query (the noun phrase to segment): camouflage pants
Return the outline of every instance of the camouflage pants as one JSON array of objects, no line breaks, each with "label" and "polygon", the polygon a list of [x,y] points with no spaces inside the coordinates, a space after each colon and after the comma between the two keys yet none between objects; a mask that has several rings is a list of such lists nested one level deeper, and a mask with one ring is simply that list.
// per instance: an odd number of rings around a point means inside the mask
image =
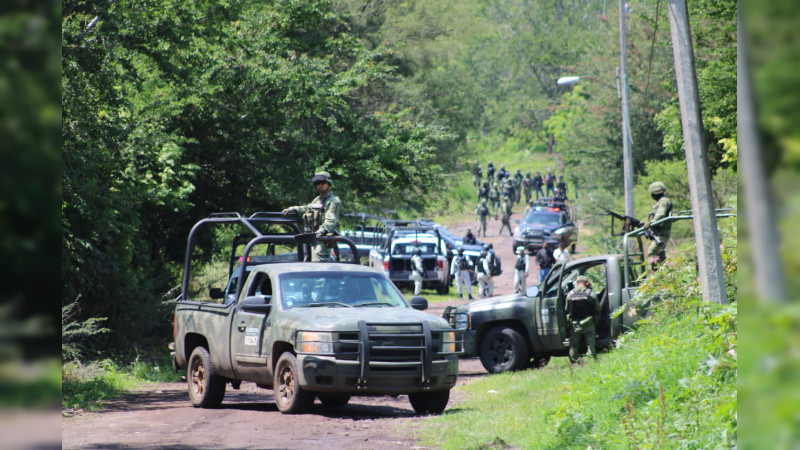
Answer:
[{"label": "camouflage pants", "polygon": [[585,342],[589,352],[593,359],[597,359],[596,352],[596,333],[594,321],[590,321],[587,325],[581,325],[573,320],[569,335],[570,343],[569,358],[570,362],[576,362],[583,356],[580,352],[581,345]]},{"label": "camouflage pants", "polygon": [[331,248],[320,242],[316,242],[318,243],[312,245],[311,250],[312,261],[331,261]]},{"label": "camouflage pants", "polygon": [[651,241],[648,247],[647,254],[647,260],[650,261],[657,260],[657,262],[652,262],[652,267],[655,269],[658,264],[663,263],[666,259],[666,244],[669,238],[668,236],[665,238],[660,236],[661,241],[660,245],[654,241]]},{"label": "camouflage pants", "polygon": [[477,235],[480,236],[482,231],[484,237],[486,236],[487,224],[487,215],[480,215],[479,221],[479,225],[477,231]]}]

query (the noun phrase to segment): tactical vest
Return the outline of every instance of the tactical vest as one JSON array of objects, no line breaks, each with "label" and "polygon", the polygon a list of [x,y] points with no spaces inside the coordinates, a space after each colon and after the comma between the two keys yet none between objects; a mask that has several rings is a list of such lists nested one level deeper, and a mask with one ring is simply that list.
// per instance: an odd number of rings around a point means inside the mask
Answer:
[{"label": "tactical vest", "polygon": [[594,316],[595,312],[593,306],[589,300],[590,294],[589,290],[583,292],[573,292],[570,297],[569,304],[569,310],[570,320],[579,322],[586,318]]},{"label": "tactical vest", "polygon": [[313,232],[318,228],[323,221],[324,215],[324,204],[322,201],[319,203],[313,203],[310,208],[303,216],[304,224],[307,228]]},{"label": "tactical vest", "polygon": [[521,255],[518,259],[515,265],[515,268],[518,270],[524,270],[525,268],[525,256],[523,255]]},{"label": "tactical vest", "polygon": [[467,260],[465,256],[456,256],[456,263],[459,270],[468,270],[469,265]]}]

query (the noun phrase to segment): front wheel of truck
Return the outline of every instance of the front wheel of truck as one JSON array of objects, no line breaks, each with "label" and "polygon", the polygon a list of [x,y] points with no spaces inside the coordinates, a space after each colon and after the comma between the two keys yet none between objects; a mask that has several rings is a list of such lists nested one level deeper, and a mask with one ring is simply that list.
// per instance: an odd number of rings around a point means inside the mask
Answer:
[{"label": "front wheel of truck", "polygon": [[226,380],[217,374],[212,362],[208,350],[203,347],[196,347],[191,354],[187,370],[187,376],[188,392],[192,403],[194,407],[211,408],[218,407],[221,403],[224,396],[226,385]]},{"label": "front wheel of truck", "polygon": [[426,415],[431,414],[439,414],[443,412],[446,407],[449,400],[449,390],[443,390],[445,391],[422,392],[409,394],[409,399],[414,411],[418,414],[422,414]]},{"label": "front wheel of truck", "polygon": [[298,365],[296,356],[289,352],[284,352],[278,360],[274,373],[274,395],[277,408],[283,413],[288,414],[300,413],[308,409],[313,403],[315,395],[301,388],[299,384],[299,376]]},{"label": "front wheel of truck", "polygon": [[487,331],[481,341],[479,348],[479,356],[482,364],[487,371],[491,374],[525,369],[529,359],[529,354],[527,346],[523,337],[519,332],[512,328],[504,326],[497,326]]}]

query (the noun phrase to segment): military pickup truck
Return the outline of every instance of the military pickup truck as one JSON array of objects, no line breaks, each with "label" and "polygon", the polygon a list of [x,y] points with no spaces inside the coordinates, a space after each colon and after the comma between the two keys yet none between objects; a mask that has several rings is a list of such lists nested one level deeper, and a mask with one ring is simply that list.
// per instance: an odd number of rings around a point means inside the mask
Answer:
[{"label": "military pickup truck", "polygon": [[439,233],[433,226],[421,224],[417,221],[395,220],[385,220],[381,229],[382,240],[370,250],[369,259],[369,265],[382,271],[391,281],[400,286],[414,284],[410,279],[412,271],[411,263],[412,249],[420,248],[424,271],[423,276],[423,286],[435,288],[439,294],[448,294],[450,285],[449,264],[446,245]]},{"label": "military pickup truck", "polygon": [[[568,331],[565,310],[565,296],[574,286],[576,278],[582,274],[592,281],[593,290],[600,303],[601,309],[596,327],[597,335],[596,345],[598,350],[610,347],[617,337],[646,314],[646,308],[634,308],[630,302],[636,297],[644,265],[643,241],[644,229],[638,229],[624,235],[623,244],[624,253],[583,258],[556,265],[539,285],[530,286],[526,293],[490,298],[446,309],[443,316],[454,328],[465,332],[463,357],[478,356],[485,369],[491,373],[496,373],[545,366],[552,357],[567,356],[569,351]],[[692,219],[688,212],[683,211],[653,224]],[[718,210],[717,217],[727,217],[733,214],[727,210]],[[612,317],[612,312],[623,307],[623,313]]]},{"label": "military pickup truck", "polygon": [[[186,372],[190,400],[195,407],[216,407],[222,402],[227,384],[237,390],[242,381],[254,382],[260,387],[273,390],[277,408],[284,413],[297,413],[308,409],[317,397],[324,406],[342,406],[353,396],[407,394],[414,410],[420,414],[441,413],[448,403],[450,389],[457,383],[458,355],[462,350],[463,336],[442,319],[420,311],[428,307],[423,297],[412,297],[408,303],[394,285],[381,273],[356,263],[307,262],[313,234],[301,233],[300,219],[283,217],[280,213],[259,213],[249,217],[232,213],[209,217],[197,223],[189,234],[181,296],[176,300],[172,349],[174,369]],[[241,228],[252,235],[241,254],[231,253],[228,288],[211,287],[191,277],[194,247],[202,231],[224,226]],[[348,243],[357,262],[359,250],[344,236],[326,238],[336,243]],[[220,236],[225,233],[211,231],[205,235]]]}]

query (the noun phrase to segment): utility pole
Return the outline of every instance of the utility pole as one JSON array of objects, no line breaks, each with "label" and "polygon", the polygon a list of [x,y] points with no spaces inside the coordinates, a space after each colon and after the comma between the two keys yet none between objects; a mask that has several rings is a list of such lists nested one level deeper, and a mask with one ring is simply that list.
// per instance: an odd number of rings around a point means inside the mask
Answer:
[{"label": "utility pole", "polygon": [[691,200],[694,218],[693,223],[697,250],[698,266],[703,300],[723,304],[727,303],[723,269],[719,244],[719,235],[717,227],[707,157],[706,145],[704,140],[694,57],[686,0],[669,0],[669,15],[682,126]]},{"label": "utility pole", "polygon": [[740,151],[738,155],[742,190],[746,209],[748,235],[753,248],[752,255],[753,265],[759,297],[763,300],[774,301],[786,301],[787,295],[783,269],[778,245],[779,237],[775,224],[773,211],[756,123],[754,111],[752,88],[741,20],[741,9],[737,13],[738,28],[737,33],[737,94],[738,140]]},{"label": "utility pole", "polygon": [[627,48],[626,44],[627,24],[625,0],[620,0],[619,5],[620,49],[620,74],[622,105],[623,165],[623,183],[625,206],[625,215],[635,217],[633,197],[633,177],[632,142],[629,113],[629,105],[627,67]]}]

